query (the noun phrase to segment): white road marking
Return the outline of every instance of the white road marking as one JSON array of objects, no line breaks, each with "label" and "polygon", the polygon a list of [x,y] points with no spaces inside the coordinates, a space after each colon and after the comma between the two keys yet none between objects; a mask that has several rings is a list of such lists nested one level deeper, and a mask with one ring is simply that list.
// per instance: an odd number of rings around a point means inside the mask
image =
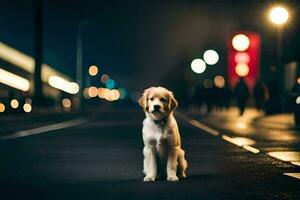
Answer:
[{"label": "white road marking", "polygon": [[273,152],[268,152],[267,154],[272,157],[277,159],[280,160],[288,162],[295,162],[300,161],[300,152],[296,151],[275,151]]},{"label": "white road marking", "polygon": [[189,123],[196,127],[197,127],[215,136],[218,136],[219,135],[219,131],[218,131],[207,126],[203,124],[198,121],[192,119],[192,120],[189,121]]},{"label": "white road marking", "polygon": [[[267,155],[272,157],[283,161],[287,161],[291,162],[291,164],[295,165],[300,166],[300,152],[294,151],[289,151],[285,152],[268,152]],[[239,139],[243,139],[245,141],[251,141],[251,139],[249,138],[243,138],[239,137],[239,138],[235,137],[231,137],[227,135],[222,135],[221,138],[226,141],[235,145],[241,147],[246,150],[255,154],[260,153],[260,150],[253,147],[248,144],[243,144],[243,142]],[[215,136],[216,136],[220,135],[219,131],[218,131],[207,126],[194,119],[188,117],[180,113],[176,113],[181,119],[196,127],[205,131]],[[300,179],[300,173],[285,173],[283,174],[294,178]],[[252,141],[255,143],[254,139]]]},{"label": "white road marking", "polygon": [[222,135],[222,139],[224,139],[224,140],[244,149],[253,153],[259,153],[260,151],[260,150],[253,147],[248,144],[254,144],[255,142],[255,141],[248,138],[240,137],[230,137],[226,135]]},{"label": "white road marking", "polygon": [[83,123],[87,121],[87,119],[80,118],[78,119],[72,120],[54,124],[45,126],[42,127],[25,130],[19,131],[13,134],[8,135],[6,136],[0,137],[0,140],[7,140],[12,139],[29,136],[35,135],[51,131],[62,129],[78,125]]},{"label": "white road marking", "polygon": [[260,150],[248,145],[243,145],[242,147],[246,150],[251,151],[249,152],[255,153],[255,154],[260,152]]},{"label": "white road marking", "polygon": [[225,140],[238,146],[241,147],[245,145],[252,145],[256,143],[255,141],[249,138],[243,137],[230,137],[226,135],[222,135],[222,138]]},{"label": "white road marking", "polygon": [[298,179],[300,179],[300,173],[284,173],[284,175],[285,175]]},{"label": "white road marking", "polygon": [[220,134],[219,131],[218,131],[203,124],[196,120],[185,116],[179,113],[176,113],[180,118],[192,125],[196,127],[205,131],[206,132],[215,136],[218,136]]},{"label": "white road marking", "polygon": [[[236,145],[250,152],[254,153],[258,153],[261,151],[249,145],[255,143],[255,141],[249,138],[241,137],[239,137],[233,138],[226,135],[222,135],[222,139],[223,139],[226,141]],[[206,132],[215,136],[219,136],[220,135],[219,131],[207,126],[208,125],[203,124],[196,120],[188,117],[180,113],[176,113],[176,115],[180,117],[181,119],[198,128],[205,131]]]},{"label": "white road marking", "polygon": [[224,139],[226,141],[236,145],[231,137],[230,137],[226,135],[222,135],[222,139]]},{"label": "white road marking", "polygon": [[293,165],[300,166],[300,162],[291,162]]}]

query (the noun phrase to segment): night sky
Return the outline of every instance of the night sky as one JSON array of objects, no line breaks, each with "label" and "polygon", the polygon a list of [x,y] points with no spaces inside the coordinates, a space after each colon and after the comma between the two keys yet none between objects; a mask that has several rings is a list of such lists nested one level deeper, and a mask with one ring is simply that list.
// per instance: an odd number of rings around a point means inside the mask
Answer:
[{"label": "night sky", "polygon": [[[76,38],[77,28],[80,20],[86,20],[87,24],[83,30],[84,55],[83,60],[85,68],[92,64],[98,65],[102,73],[109,73],[123,86],[133,90],[139,90],[147,86],[160,84],[161,78],[166,76],[176,66],[180,65],[184,68],[190,69],[189,63],[193,58],[201,57],[205,49],[212,48],[218,51],[221,57],[218,64],[203,74],[201,78],[219,74],[226,74],[226,43],[232,33],[239,30],[257,31],[261,34],[262,42],[262,76],[266,75],[270,66],[276,62],[275,56],[276,48],[276,29],[267,19],[266,11],[275,1],[250,0],[246,1],[218,1],[214,0],[206,1],[107,1],[88,0],[80,1],[57,0],[44,0],[44,62],[75,78],[76,66]],[[33,56],[34,27],[33,12],[34,4],[33,0],[20,1],[16,0],[0,0],[0,21],[1,25],[0,34],[0,40]],[[299,14],[300,2],[289,0],[284,3],[293,12],[289,24],[285,26],[284,37],[284,61],[300,61],[300,37]]]}]

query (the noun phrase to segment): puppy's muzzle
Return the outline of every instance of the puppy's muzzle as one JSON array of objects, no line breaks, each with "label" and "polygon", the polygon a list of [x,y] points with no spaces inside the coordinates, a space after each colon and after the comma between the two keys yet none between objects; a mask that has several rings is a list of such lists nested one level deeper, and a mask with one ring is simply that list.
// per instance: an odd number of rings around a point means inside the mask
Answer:
[{"label": "puppy's muzzle", "polygon": [[155,105],[153,106],[154,110],[155,111],[160,111],[160,106],[159,105]]}]

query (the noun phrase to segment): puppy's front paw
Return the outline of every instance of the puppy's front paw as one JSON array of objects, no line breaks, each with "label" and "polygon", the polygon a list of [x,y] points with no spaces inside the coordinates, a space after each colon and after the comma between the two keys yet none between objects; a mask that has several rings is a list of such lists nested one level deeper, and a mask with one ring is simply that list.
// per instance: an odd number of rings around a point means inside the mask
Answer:
[{"label": "puppy's front paw", "polygon": [[155,177],[147,176],[145,177],[144,177],[143,181],[146,182],[151,182],[155,181]]},{"label": "puppy's front paw", "polygon": [[169,176],[168,178],[167,176],[167,181],[179,181],[178,177],[176,176]]}]

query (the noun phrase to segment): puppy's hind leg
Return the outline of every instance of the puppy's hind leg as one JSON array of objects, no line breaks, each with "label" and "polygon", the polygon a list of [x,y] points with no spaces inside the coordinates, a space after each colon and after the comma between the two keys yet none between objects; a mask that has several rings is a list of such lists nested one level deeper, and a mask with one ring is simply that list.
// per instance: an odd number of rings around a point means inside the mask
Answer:
[{"label": "puppy's hind leg", "polygon": [[184,150],[180,149],[178,149],[178,157],[179,173],[179,177],[182,178],[186,178],[187,174],[186,175],[187,168],[188,164],[187,166],[187,162],[185,158],[185,154]]}]

